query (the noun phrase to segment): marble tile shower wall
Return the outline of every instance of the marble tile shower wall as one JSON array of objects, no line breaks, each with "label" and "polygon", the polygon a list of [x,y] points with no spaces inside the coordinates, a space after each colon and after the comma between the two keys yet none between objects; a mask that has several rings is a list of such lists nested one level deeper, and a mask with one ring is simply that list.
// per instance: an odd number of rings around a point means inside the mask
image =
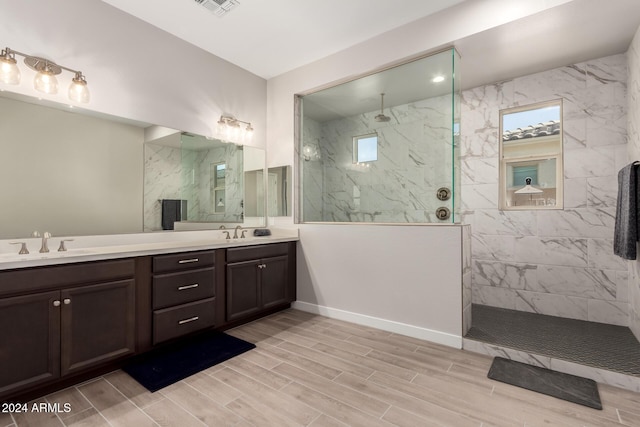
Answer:
[{"label": "marble tile shower wall", "polygon": [[[629,274],[626,262],[613,254],[612,245],[617,193],[617,173],[628,161],[627,148],[626,55],[620,54],[568,66],[464,91],[462,95],[462,132],[461,136],[462,210],[463,222],[472,225],[472,299],[474,303],[565,317],[622,325],[629,324]],[[564,152],[564,209],[543,211],[498,211],[498,155],[499,109],[563,98]]]},{"label": "marble tile shower wall", "polygon": [[[303,125],[304,143],[319,148],[321,157],[319,161],[305,161],[303,176],[303,204],[305,221],[318,220],[340,222],[406,222],[410,223],[441,222],[435,216],[436,208],[443,205],[451,208],[451,202],[440,202],[436,196],[436,190],[441,187],[452,187],[451,96],[442,96],[385,109],[385,114],[391,117],[391,122],[379,123],[373,119],[380,111],[366,113],[356,116],[319,123],[305,118]],[[367,167],[353,163],[353,137],[375,132],[378,136],[378,159]]]},{"label": "marble tile shower wall", "polygon": [[463,327],[462,336],[466,335],[471,326],[472,322],[472,272],[471,249],[471,229],[470,225],[464,225],[462,228],[462,305]]},{"label": "marble tile shower wall", "polygon": [[143,203],[144,215],[143,228],[145,232],[162,230],[161,221],[161,205],[158,200],[167,199],[181,199],[181,193],[182,168],[181,161],[181,149],[152,144],[145,144],[144,149],[145,160],[144,171],[144,192]]},{"label": "marble tile shower wall", "polygon": [[[627,127],[628,135],[628,151],[630,160],[640,160],[640,28],[636,34],[627,53],[628,67],[628,123]],[[636,336],[640,341],[640,260],[635,261],[630,261],[631,265],[631,274],[629,294],[630,306],[629,326]]]},{"label": "marble tile shower wall", "polygon": [[[241,221],[243,194],[242,175],[237,172],[242,170],[243,151],[232,144],[228,147],[202,151],[188,150],[145,143],[144,206],[144,231],[161,231],[161,205],[157,200],[166,199],[188,199],[188,221]],[[225,184],[225,213],[214,214],[211,197],[211,185],[210,172],[211,164],[225,161],[227,158],[227,166]]]}]

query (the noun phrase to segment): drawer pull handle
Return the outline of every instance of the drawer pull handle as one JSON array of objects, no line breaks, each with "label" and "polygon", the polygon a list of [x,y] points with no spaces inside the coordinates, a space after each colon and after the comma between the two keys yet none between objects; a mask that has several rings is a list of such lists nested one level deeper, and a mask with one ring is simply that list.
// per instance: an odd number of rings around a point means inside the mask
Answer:
[{"label": "drawer pull handle", "polygon": [[195,321],[196,321],[200,318],[197,316],[192,317],[187,319],[181,320],[177,323],[180,325],[188,323]]},{"label": "drawer pull handle", "polygon": [[58,307],[62,304],[61,303],[59,300],[54,300],[53,302],[53,306]]},{"label": "drawer pull handle", "polygon": [[200,260],[197,258],[191,258],[193,259],[189,259],[179,260],[178,263],[181,264],[192,263],[197,262]]},{"label": "drawer pull handle", "polygon": [[196,283],[189,285],[181,286],[177,288],[179,291],[189,289],[196,288],[200,285],[197,283]]}]

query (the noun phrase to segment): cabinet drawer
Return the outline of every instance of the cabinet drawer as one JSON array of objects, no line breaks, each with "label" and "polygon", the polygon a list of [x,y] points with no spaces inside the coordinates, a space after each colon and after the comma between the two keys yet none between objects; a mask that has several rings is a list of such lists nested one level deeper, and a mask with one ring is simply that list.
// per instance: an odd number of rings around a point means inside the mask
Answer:
[{"label": "cabinet drawer", "polygon": [[153,273],[159,273],[173,271],[178,271],[190,269],[207,267],[214,265],[214,257],[215,251],[198,251],[196,252],[190,252],[157,256],[153,257]]},{"label": "cabinet drawer", "polygon": [[239,262],[283,255],[287,255],[289,246],[288,243],[277,243],[273,244],[269,244],[247,247],[227,249],[227,262]]},{"label": "cabinet drawer", "polygon": [[178,306],[154,311],[153,318],[153,343],[155,344],[193,332],[202,329],[213,326],[215,322],[215,298],[207,299]]},{"label": "cabinet drawer", "polygon": [[153,308],[158,309],[181,304],[215,296],[214,277],[214,267],[208,268],[154,276],[153,281]]}]

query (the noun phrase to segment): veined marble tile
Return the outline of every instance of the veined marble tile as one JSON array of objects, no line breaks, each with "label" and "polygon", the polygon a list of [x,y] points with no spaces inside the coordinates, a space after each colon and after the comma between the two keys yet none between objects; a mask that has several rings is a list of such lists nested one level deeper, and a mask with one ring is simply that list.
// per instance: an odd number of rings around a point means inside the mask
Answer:
[{"label": "veined marble tile", "polygon": [[463,281],[462,285],[463,307],[471,304],[472,298],[471,278],[472,274],[470,270],[469,272],[463,274],[462,281]]},{"label": "veined marble tile", "polygon": [[516,237],[514,260],[522,263],[543,264],[580,267],[587,267],[587,239],[583,238],[572,238],[566,237],[552,238],[532,236]]},{"label": "veined marble tile", "polygon": [[567,66],[537,73],[514,79],[514,103],[518,105],[525,105],[538,102],[560,98],[568,94],[586,87],[586,71],[577,67],[571,66]]},{"label": "veined marble tile", "polygon": [[569,318],[581,320],[587,320],[588,314],[588,306],[587,308],[588,299],[562,295],[533,292],[518,290],[516,293],[516,310]]},{"label": "veined marble tile", "polygon": [[623,112],[617,117],[612,117],[608,114],[602,117],[593,117],[587,124],[587,146],[592,147],[618,145],[627,143],[627,116]]},{"label": "veined marble tile", "polygon": [[630,288],[631,284],[629,276],[629,272],[621,271],[616,271],[616,300],[619,302],[629,302],[629,296]]},{"label": "veined marble tile", "polygon": [[612,301],[607,301],[592,299],[588,301],[588,320],[591,321],[616,325],[623,326],[629,326],[629,304],[627,303]]},{"label": "veined marble tile", "polygon": [[613,239],[588,239],[588,264],[590,268],[609,269],[623,271],[627,271],[627,265],[625,260],[613,253]]},{"label": "veined marble tile", "polygon": [[602,270],[585,268],[539,265],[538,268],[537,282],[531,282],[525,289],[531,291],[562,295],[574,296],[604,300],[616,300],[616,296],[618,284],[617,272],[612,270]]},{"label": "veined marble tile", "polygon": [[574,119],[564,119],[562,123],[563,141],[563,148],[566,150],[578,149],[587,147],[587,120],[584,118],[578,118]]},{"label": "veined marble tile", "polygon": [[516,309],[516,304],[517,296],[516,291],[510,289],[488,286],[474,286],[472,289],[472,303],[508,309]]},{"label": "veined marble tile", "polygon": [[466,305],[468,306],[464,306],[463,311],[462,318],[463,322],[462,335],[463,337],[468,332],[472,325],[472,308],[471,304]]},{"label": "veined marble tile", "polygon": [[463,350],[470,351],[495,357],[501,357],[519,362],[526,363],[530,365],[548,368],[550,367],[551,361],[550,357],[538,355],[522,351],[469,339],[463,338]]},{"label": "veined marble tile", "polygon": [[463,133],[461,136],[461,157],[464,159],[471,157],[479,157],[486,158],[497,157],[499,153],[498,138],[498,128],[491,127],[489,128],[480,128],[471,130],[469,133]]},{"label": "veined marble tile", "polygon": [[496,209],[476,210],[475,225],[475,232],[482,234],[515,235],[513,236],[536,235],[536,216],[535,211],[504,211]]},{"label": "veined marble tile", "polygon": [[[564,179],[563,195],[564,201],[564,209],[587,207],[588,199],[588,188],[587,186],[588,178],[574,178],[572,179]],[[609,179],[608,177],[603,179]]]},{"label": "veined marble tile", "polygon": [[498,184],[498,157],[495,158],[471,158],[463,159],[461,163],[462,174],[461,181],[461,185],[486,184]]},{"label": "veined marble tile", "polygon": [[508,263],[489,261],[483,261],[475,260],[473,267],[474,285],[499,287],[513,289],[535,288],[537,281],[537,266],[530,264],[522,264]]},{"label": "veined marble tile", "polygon": [[551,359],[550,369],[566,373],[591,379],[597,382],[607,384],[636,392],[640,392],[640,377],[636,377],[615,372],[608,371],[558,359]]},{"label": "veined marble tile", "polygon": [[613,151],[614,157],[614,171],[613,176],[617,177],[618,171],[631,162],[631,160],[627,148],[627,146],[623,145],[616,145],[618,146],[609,147],[610,150]]},{"label": "veined marble tile", "polygon": [[609,176],[614,175],[615,165],[615,155],[611,150],[607,151],[589,148],[579,149],[567,151],[564,160],[564,177],[569,179],[574,178],[583,178]]},{"label": "veined marble tile", "polygon": [[498,235],[483,235],[475,232],[472,236],[472,241],[471,245],[472,251],[472,260],[479,260],[513,261],[516,242],[516,236]]},{"label": "veined marble tile", "polygon": [[604,84],[617,83],[626,84],[627,78],[627,55],[623,54],[618,54],[596,59],[587,61],[587,65],[586,69],[587,73],[587,86],[594,86]]},{"label": "veined marble tile", "polygon": [[461,185],[462,201],[462,210],[497,209],[498,205],[498,186],[497,182],[492,184],[483,184]]},{"label": "veined marble tile", "polygon": [[497,107],[498,110],[508,108],[513,106],[513,95],[514,85],[513,80],[509,80],[462,91],[461,103],[463,107],[469,110],[483,110],[488,106],[493,107]]},{"label": "veined marble tile", "polygon": [[615,208],[603,207],[605,208],[588,208],[557,210],[546,210],[538,212],[538,223],[537,235],[542,236],[573,237],[583,237],[606,238],[611,236],[615,221]]},{"label": "veined marble tile", "polygon": [[618,186],[617,181],[617,176],[610,176],[608,177],[600,177],[588,178],[586,179],[587,187],[587,199],[589,207],[609,207],[614,208],[616,207]]}]

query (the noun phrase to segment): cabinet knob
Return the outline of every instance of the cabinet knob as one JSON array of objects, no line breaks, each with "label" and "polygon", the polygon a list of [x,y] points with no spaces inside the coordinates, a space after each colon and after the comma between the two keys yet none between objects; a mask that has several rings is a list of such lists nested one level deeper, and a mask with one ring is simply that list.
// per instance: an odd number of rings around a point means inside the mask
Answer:
[{"label": "cabinet knob", "polygon": [[69,305],[71,302],[72,301],[68,298],[65,298],[63,301],[63,302],[65,305]]},{"label": "cabinet knob", "polygon": [[54,300],[53,302],[53,306],[57,307],[61,305],[61,302],[58,300]]}]

